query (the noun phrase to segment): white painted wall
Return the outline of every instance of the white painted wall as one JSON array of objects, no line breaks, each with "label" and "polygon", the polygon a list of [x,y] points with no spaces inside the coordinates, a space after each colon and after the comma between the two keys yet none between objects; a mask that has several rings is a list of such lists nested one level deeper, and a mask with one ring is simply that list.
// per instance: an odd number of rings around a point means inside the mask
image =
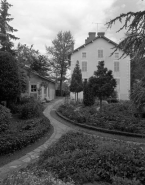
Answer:
[{"label": "white painted wall", "polygon": [[[119,59],[119,66],[120,72],[118,73],[114,73],[114,61],[116,61],[115,57],[114,55],[110,57],[110,55],[113,51],[113,49],[111,49],[115,46],[111,43],[102,38],[99,38],[94,41],[94,42],[87,45],[83,48],[76,52],[72,54],[71,59],[71,75],[72,73],[74,68],[77,60],[79,61],[80,67],[82,70],[82,63],[83,61],[87,61],[87,72],[82,72],[82,75],[83,79],[88,78],[93,75],[94,71],[97,70],[98,61],[102,61],[103,60],[105,62],[105,66],[109,69],[113,71],[114,78],[116,78],[120,79],[120,90],[118,91],[119,99],[126,100],[130,99],[129,98],[130,84],[130,58],[128,57]],[[103,53],[104,55],[102,59],[99,58],[98,57],[98,49],[103,49]],[[82,56],[82,52],[86,52],[86,59],[83,59]],[[79,98],[82,99],[83,97],[83,92],[79,93]],[[119,58],[122,54],[122,51],[120,49],[119,54]],[[72,93],[71,92],[71,97],[74,98],[74,94]]]}]

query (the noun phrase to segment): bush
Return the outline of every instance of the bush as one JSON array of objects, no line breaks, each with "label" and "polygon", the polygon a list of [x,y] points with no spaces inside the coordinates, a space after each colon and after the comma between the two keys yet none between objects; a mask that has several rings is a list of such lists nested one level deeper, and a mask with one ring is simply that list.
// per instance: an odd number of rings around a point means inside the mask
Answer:
[{"label": "bush", "polygon": [[[145,153],[142,148],[133,144],[129,144],[125,142],[119,141],[114,141],[110,139],[105,138],[101,138],[85,135],[87,134],[70,132],[61,137],[58,142],[45,151],[40,157],[37,165],[39,169],[49,171],[56,174],[61,179],[66,181],[70,178],[77,184],[84,184],[89,182],[100,181],[104,181],[109,183],[113,183],[118,182],[118,185],[121,185],[121,181],[123,185],[130,185],[131,181],[132,183],[131,185],[140,185],[144,184],[145,180]],[[127,180],[126,183],[123,180],[123,178]]]},{"label": "bush", "polygon": [[30,144],[35,142],[35,141],[41,137],[49,130],[50,126],[50,122],[47,118],[43,116],[44,117],[38,118],[40,119],[31,120],[27,120],[24,124],[22,128],[19,132],[15,131],[11,132],[11,131],[6,132],[0,135],[0,155],[2,155],[14,152],[14,151],[19,150],[24,147]]},{"label": "bush", "polygon": [[10,122],[11,114],[9,109],[1,105],[0,106],[0,133],[6,130],[6,128],[7,130]]},{"label": "bush", "polygon": [[38,101],[33,99],[29,99],[31,100],[29,101],[26,103],[25,103],[21,106],[20,113],[20,118],[23,119],[29,119],[34,117],[38,117],[42,115],[43,109],[43,105]]},{"label": "bush", "polygon": [[128,101],[125,101],[121,103],[107,104],[103,106],[102,112],[98,111],[96,107],[94,106],[88,107],[84,107],[80,105],[79,108],[71,104],[60,106],[58,110],[61,114],[65,116],[71,120],[76,122],[103,128],[111,130],[115,130],[119,131],[135,133],[145,134],[145,121],[135,117],[134,115],[136,111],[135,107],[133,107],[132,103]]}]

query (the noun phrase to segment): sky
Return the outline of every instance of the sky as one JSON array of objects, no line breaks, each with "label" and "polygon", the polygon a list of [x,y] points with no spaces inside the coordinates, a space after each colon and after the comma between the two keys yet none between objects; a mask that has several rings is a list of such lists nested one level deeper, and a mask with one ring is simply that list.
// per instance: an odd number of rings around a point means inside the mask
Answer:
[{"label": "sky", "polygon": [[46,52],[45,46],[51,46],[53,41],[56,37],[59,31],[70,31],[75,41],[74,49],[84,44],[89,32],[105,31],[105,36],[117,43],[124,37],[125,30],[121,32],[117,33],[115,32],[120,28],[121,24],[117,22],[111,29],[106,29],[106,24],[109,20],[114,18],[122,13],[126,13],[130,11],[137,12],[145,9],[145,1],[139,0],[6,0],[13,6],[9,8],[9,12],[14,20],[8,23],[18,31],[13,33],[15,36],[21,38],[17,41],[14,41],[15,46],[20,42],[21,44],[25,44],[29,46],[34,45],[34,49],[39,50],[41,54],[45,54]]}]

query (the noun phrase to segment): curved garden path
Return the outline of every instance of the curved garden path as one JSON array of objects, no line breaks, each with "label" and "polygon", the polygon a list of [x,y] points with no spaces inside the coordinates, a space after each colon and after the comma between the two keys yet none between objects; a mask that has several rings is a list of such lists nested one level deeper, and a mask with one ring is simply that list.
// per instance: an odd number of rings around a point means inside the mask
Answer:
[{"label": "curved garden path", "polygon": [[51,111],[56,104],[60,104],[63,100],[64,99],[57,99],[53,101],[52,100],[52,104],[51,102],[44,111],[44,115],[49,118],[50,122],[54,128],[54,131],[50,138],[42,145],[34,150],[28,153],[24,156],[5,165],[0,168],[0,178],[3,178],[7,176],[7,174],[9,174],[14,171],[24,167],[30,162],[34,162],[39,156],[41,152],[42,152],[47,148],[54,142],[58,140],[61,136],[70,130],[73,130],[70,127],[63,124],[60,124],[60,122],[53,118],[50,114]]},{"label": "curved garden path", "polygon": [[51,123],[54,128],[54,132],[48,140],[42,145],[36,149],[28,153],[24,156],[5,165],[0,168],[0,178],[3,178],[8,174],[14,171],[14,170],[18,170],[21,168],[25,167],[30,162],[34,162],[39,157],[40,153],[46,149],[48,147],[54,142],[55,142],[64,134],[71,130],[80,131],[85,133],[88,134],[94,135],[98,137],[104,137],[117,140],[122,140],[124,141],[136,143],[137,145],[141,145],[145,150],[145,139],[129,137],[116,135],[108,134],[83,128],[72,124],[59,117],[55,112],[55,111],[60,104],[65,100],[62,99],[56,99],[50,103],[44,111],[44,115],[49,118],[49,119]]}]

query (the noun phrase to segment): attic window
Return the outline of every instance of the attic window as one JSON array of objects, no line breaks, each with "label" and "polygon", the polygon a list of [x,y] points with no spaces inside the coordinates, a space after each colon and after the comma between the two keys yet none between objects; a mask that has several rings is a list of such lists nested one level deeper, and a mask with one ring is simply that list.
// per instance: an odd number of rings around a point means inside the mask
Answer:
[{"label": "attic window", "polygon": [[82,58],[86,58],[86,52],[82,52]]},{"label": "attic window", "polygon": [[119,53],[115,53],[115,59],[118,59],[119,57]]},{"label": "attic window", "polygon": [[100,49],[98,51],[98,58],[103,58],[103,51],[104,50]]}]

